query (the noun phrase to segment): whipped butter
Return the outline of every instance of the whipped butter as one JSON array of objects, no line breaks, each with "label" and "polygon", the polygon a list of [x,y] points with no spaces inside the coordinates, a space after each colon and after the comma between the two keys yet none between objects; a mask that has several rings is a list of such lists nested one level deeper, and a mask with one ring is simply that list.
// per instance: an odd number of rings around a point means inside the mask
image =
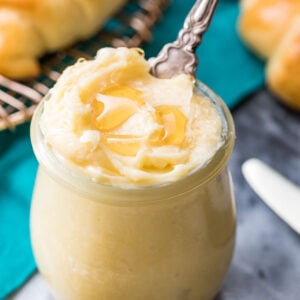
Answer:
[{"label": "whipped butter", "polygon": [[40,121],[41,128],[47,143],[54,153],[67,165],[82,172],[94,181],[116,185],[135,184],[140,185],[155,184],[174,181],[208,162],[222,144],[221,135],[222,121],[213,103],[203,96],[197,96],[194,92],[194,79],[190,76],[183,74],[170,79],[158,79],[149,74],[149,65],[140,49],[117,48],[102,48],[98,53],[95,59],[91,61],[80,60],[73,66],[66,69],[50,93],[50,99],[44,103],[44,111]]},{"label": "whipped butter", "polygon": [[64,72],[47,98],[36,110],[31,125],[31,140],[39,165],[32,201],[30,226],[33,251],[39,270],[47,282],[56,300],[209,300],[214,298],[228,269],[234,248],[236,217],[231,181],[227,166],[234,144],[234,128],[230,113],[219,97],[203,84],[186,75],[182,75],[169,79],[159,79],[149,75],[149,66],[140,49],[113,49],[107,48],[99,51],[95,60],[78,62]]}]

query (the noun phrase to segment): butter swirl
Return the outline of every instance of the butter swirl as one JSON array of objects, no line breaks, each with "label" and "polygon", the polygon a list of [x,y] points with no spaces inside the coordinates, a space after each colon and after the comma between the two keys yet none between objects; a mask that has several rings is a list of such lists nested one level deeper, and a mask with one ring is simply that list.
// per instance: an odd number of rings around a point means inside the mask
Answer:
[{"label": "butter swirl", "polygon": [[149,66],[139,49],[117,48],[119,49],[105,48],[100,50],[93,61],[80,61],[73,66],[66,69],[51,92],[51,97],[45,103],[41,126],[45,139],[54,152],[65,162],[94,180],[115,185],[138,184],[153,184],[177,180],[193,169],[202,165],[210,159],[221,144],[221,120],[213,104],[207,99],[193,94],[194,79],[186,75],[180,75],[171,79],[159,79],[149,75]]}]

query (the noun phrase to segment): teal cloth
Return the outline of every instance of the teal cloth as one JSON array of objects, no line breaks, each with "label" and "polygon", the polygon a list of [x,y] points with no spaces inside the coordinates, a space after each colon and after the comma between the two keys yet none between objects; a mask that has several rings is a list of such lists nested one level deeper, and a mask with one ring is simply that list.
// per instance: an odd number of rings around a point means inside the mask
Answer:
[{"label": "teal cloth", "polygon": [[[29,209],[37,164],[30,145],[29,132],[29,124],[20,126],[13,132],[5,131],[0,133],[0,299],[4,299],[9,293],[21,285],[35,269],[35,263],[32,255],[29,236]],[[211,26],[205,35],[201,46],[198,51],[200,62],[197,73],[198,78],[215,90],[232,109],[244,96],[260,87],[264,83],[263,65],[242,46],[236,34],[236,20],[238,13],[237,1],[231,0],[221,0],[219,4]],[[174,40],[186,14],[193,4],[192,0],[175,0],[165,13],[164,18],[155,28],[153,41],[144,47],[147,57],[155,56],[166,42]]]},{"label": "teal cloth", "polygon": [[21,125],[15,132],[4,131],[0,133],[0,299],[2,299],[14,289],[21,285],[28,276],[32,273],[35,268],[35,263],[31,251],[29,235],[29,210],[32,191],[37,164],[32,152],[29,136],[29,124]]}]

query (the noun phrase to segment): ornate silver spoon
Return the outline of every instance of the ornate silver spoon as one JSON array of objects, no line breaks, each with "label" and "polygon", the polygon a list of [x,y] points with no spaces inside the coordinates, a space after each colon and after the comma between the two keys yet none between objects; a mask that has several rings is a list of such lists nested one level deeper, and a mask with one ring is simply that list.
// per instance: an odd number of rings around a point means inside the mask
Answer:
[{"label": "ornate silver spoon", "polygon": [[211,19],[216,7],[218,0],[197,0],[185,20],[183,27],[179,32],[177,39],[173,42],[165,45],[156,58],[152,58],[149,60],[150,66],[150,71],[153,76],[160,78],[170,78],[176,75],[184,73],[186,74],[195,75],[195,71],[198,64],[198,60],[195,54],[195,50],[202,40],[203,35],[209,26]]}]

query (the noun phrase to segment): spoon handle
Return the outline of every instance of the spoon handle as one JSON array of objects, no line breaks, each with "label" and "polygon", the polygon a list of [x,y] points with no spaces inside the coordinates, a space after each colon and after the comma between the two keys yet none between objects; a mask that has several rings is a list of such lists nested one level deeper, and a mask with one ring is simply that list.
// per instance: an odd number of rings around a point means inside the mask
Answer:
[{"label": "spoon handle", "polygon": [[194,76],[198,62],[195,52],[197,46],[201,43],[203,34],[207,29],[209,25],[216,7],[218,0],[197,0],[185,20],[183,27],[179,32],[177,39],[173,42],[165,45],[160,52],[157,57],[149,60],[150,66],[150,71],[153,76],[160,78],[170,78],[176,75],[184,73]]}]

